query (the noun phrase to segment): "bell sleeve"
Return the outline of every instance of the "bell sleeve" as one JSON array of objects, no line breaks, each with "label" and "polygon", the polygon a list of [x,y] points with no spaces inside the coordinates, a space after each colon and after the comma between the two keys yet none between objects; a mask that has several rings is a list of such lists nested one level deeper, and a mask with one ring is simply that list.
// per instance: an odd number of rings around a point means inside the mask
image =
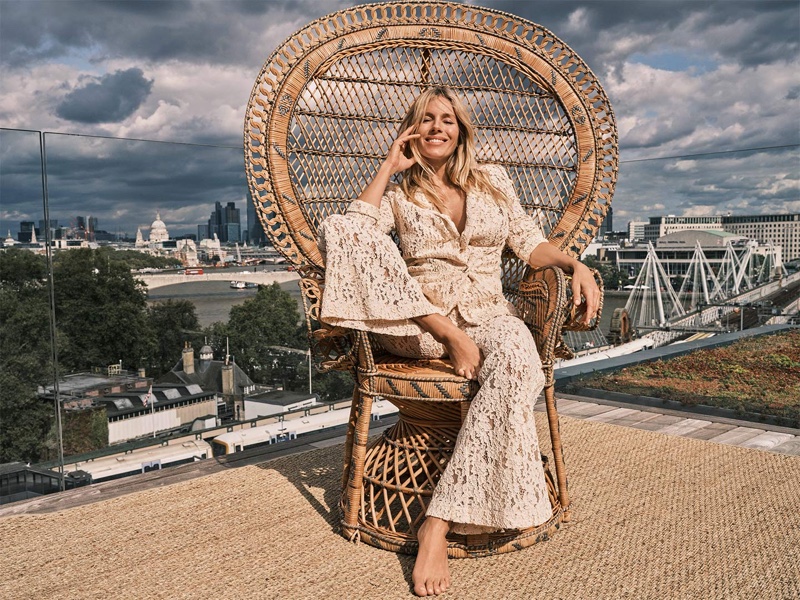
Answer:
[{"label": "bell sleeve", "polygon": [[383,197],[380,208],[359,200],[352,201],[345,215],[333,215],[324,221],[320,230],[320,246],[325,262],[325,285],[321,308],[321,320],[331,325],[397,336],[419,335],[424,332],[412,319],[441,311],[428,301],[418,281],[411,276],[398,248],[389,234],[395,226],[392,205],[394,190],[390,190]]}]

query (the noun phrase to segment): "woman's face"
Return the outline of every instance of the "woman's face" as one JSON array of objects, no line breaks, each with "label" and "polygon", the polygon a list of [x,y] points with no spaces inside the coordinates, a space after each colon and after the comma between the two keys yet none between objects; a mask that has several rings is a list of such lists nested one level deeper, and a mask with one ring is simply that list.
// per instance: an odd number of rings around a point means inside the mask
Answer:
[{"label": "woman's face", "polygon": [[447,99],[437,96],[429,102],[422,121],[414,132],[421,135],[417,140],[417,147],[420,153],[433,168],[445,163],[455,151],[459,140],[459,126],[452,105]]}]

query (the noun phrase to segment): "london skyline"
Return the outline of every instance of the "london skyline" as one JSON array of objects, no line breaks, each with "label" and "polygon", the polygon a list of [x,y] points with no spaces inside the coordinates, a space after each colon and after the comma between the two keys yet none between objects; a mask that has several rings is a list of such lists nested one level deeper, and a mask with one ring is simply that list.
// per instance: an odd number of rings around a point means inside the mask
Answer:
[{"label": "london skyline", "polygon": [[[313,19],[354,4],[350,2],[231,2],[183,1],[100,3],[1,0],[0,59],[6,85],[0,100],[0,127],[53,131],[47,138],[47,163],[51,218],[81,213],[98,217],[102,229],[130,231],[153,220],[156,209],[178,234],[192,232],[208,218],[208,205],[235,202],[240,209],[248,204],[241,140],[245,106],[259,68],[281,41]],[[627,2],[599,0],[594,2],[544,2],[484,1],[479,3],[541,23],[574,48],[596,73],[610,97],[619,127],[621,164],[614,206],[615,228],[656,215],[800,213],[800,71],[799,67],[800,7],[796,2],[687,2],[683,1]],[[17,230],[20,221],[43,219],[38,136],[33,133],[0,131],[0,231]]]}]

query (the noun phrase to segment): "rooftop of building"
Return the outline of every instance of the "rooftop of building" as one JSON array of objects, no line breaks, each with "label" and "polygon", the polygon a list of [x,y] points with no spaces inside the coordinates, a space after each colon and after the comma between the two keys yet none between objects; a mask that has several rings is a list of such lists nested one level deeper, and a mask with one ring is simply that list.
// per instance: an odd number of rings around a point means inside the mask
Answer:
[{"label": "rooftop of building", "polygon": [[247,397],[247,401],[261,402],[262,403],[283,406],[287,406],[310,399],[318,399],[318,395],[311,393],[298,392],[282,390],[275,390],[252,395]]},{"label": "rooftop of building", "polygon": [[[222,392],[222,372],[227,363],[220,360],[201,360],[193,358],[193,373],[186,373],[183,360],[179,360],[171,371],[159,378],[159,383],[170,383],[195,384],[207,391]],[[237,395],[242,395],[246,388],[254,387],[254,383],[240,367],[234,363],[230,363],[233,369],[233,380]]]},{"label": "rooftop of building", "polygon": [[[105,370],[99,369],[83,372],[71,373],[59,379],[59,395],[64,396],[80,396],[92,392],[110,390],[117,388],[120,390],[133,388],[146,390],[151,379],[123,369],[116,369],[117,365],[111,365]],[[53,393],[53,385],[44,388],[45,393]]]},{"label": "rooftop of building", "polygon": [[[412,598],[409,587],[413,558],[346,541],[337,532],[342,446],[334,445],[234,469],[208,460],[209,474],[189,479],[181,476],[183,466],[164,473],[153,487],[131,485],[134,479],[145,481],[156,473],[133,477],[123,496],[105,497],[106,484],[93,485],[90,503],[66,508],[65,499],[88,494],[87,487],[22,504],[43,509],[0,518],[0,535],[13,551],[0,556],[0,572],[17,574],[0,580],[0,596],[20,598],[69,597],[74,598],[118,597],[359,598]],[[562,434],[567,454],[574,518],[549,540],[521,551],[479,559],[450,560],[454,584],[448,598],[788,598],[800,595],[800,531],[797,526],[797,498],[800,491],[800,457],[610,424],[596,420],[562,415]],[[537,414],[544,453],[549,453],[544,415]],[[80,585],[65,581],[63,573],[79,574]]]},{"label": "rooftop of building", "polygon": [[152,399],[145,404],[145,400],[149,393],[149,389],[108,394],[96,399],[98,403],[102,403],[105,407],[108,416],[112,417],[141,412],[147,409],[151,402],[156,407],[167,406],[185,401],[214,395],[214,391],[204,390],[197,384],[181,385],[183,384],[169,385],[160,384],[152,388]]}]

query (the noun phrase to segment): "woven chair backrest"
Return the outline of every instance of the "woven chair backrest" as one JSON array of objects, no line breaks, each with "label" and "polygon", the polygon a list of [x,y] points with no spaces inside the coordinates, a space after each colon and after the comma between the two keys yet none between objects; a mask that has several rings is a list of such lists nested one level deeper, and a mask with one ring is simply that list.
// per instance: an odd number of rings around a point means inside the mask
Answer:
[{"label": "woven chair backrest", "polygon": [[[617,174],[617,132],[612,109],[593,73],[571,49],[543,27],[508,14],[467,5],[435,2],[397,2],[354,7],[324,17],[298,31],[272,54],[260,72],[248,104],[245,127],[245,160],[250,192],[262,224],[273,246],[296,266],[323,266],[316,239],[319,225],[330,214],[343,212],[376,172],[398,132],[400,122],[413,99],[427,86],[444,85],[453,88],[470,108],[477,131],[478,161],[504,164],[514,181],[524,208],[537,216],[549,240],[576,257],[592,240],[610,205]],[[504,280],[521,275],[521,262],[507,259]]]}]

